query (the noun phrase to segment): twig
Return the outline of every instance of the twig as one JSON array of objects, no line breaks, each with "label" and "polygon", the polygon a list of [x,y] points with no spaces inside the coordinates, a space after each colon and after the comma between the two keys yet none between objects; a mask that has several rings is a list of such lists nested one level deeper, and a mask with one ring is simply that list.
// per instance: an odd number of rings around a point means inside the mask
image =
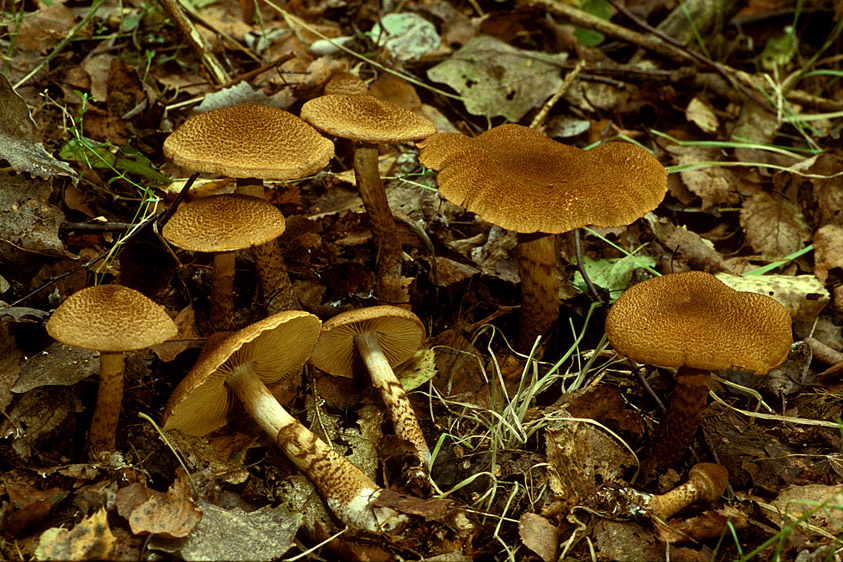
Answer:
[{"label": "twig", "polygon": [[216,85],[221,85],[230,81],[230,77],[190,20],[185,15],[183,9],[178,0],[159,0],[160,4],[164,7],[170,17],[176,25],[209,76]]},{"label": "twig", "polygon": [[531,128],[537,128],[541,126],[550,110],[558,101],[563,96],[567,93],[574,81],[585,67],[585,61],[580,59],[574,67],[565,77],[557,92],[546,102],[537,114],[530,125]]}]

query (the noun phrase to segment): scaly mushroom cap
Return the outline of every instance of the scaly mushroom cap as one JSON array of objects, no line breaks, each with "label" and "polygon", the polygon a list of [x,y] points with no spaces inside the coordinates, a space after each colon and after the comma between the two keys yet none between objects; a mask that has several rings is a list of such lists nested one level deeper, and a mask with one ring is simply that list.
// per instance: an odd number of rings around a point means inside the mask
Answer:
[{"label": "scaly mushroom cap", "polygon": [[104,352],[118,352],[141,349],[157,344],[176,336],[178,331],[174,323],[163,308],[139,292],[123,286],[110,284],[88,287],[71,295],[57,308],[47,323],[46,328],[49,335],[58,341],[67,345]]},{"label": "scaly mushroom cap", "polygon": [[324,85],[324,94],[339,94],[354,95],[367,94],[369,89],[365,82],[355,75],[345,71],[337,71],[332,76],[329,81]]},{"label": "scaly mushroom cap", "polygon": [[354,95],[346,94],[328,94],[308,101],[302,106],[301,117],[320,131],[357,142],[377,143],[403,143],[425,138],[436,133],[435,127],[431,121],[402,107],[365,94]]},{"label": "scaly mushroom cap", "polygon": [[198,361],[173,392],[165,407],[164,420],[164,429],[177,429],[189,434],[202,436],[227,424],[230,407],[236,400],[225,383],[227,377],[236,366],[251,362],[255,372],[265,385],[270,385],[297,372],[309,358],[319,337],[321,322],[316,316],[302,311],[283,311],[221,338],[209,338]]},{"label": "scaly mushroom cap", "polygon": [[191,117],[166,139],[163,146],[164,155],[189,172],[206,172],[233,178],[252,178],[268,180],[285,180],[301,178],[312,174],[327,166],[334,150],[333,144],[297,116],[275,107],[252,104],[245,104],[216,109]]},{"label": "scaly mushroom cap", "polygon": [[245,195],[228,194],[213,196],[195,200],[181,205],[162,230],[162,235],[171,243],[185,250],[200,252],[217,252],[232,251],[260,245],[275,239],[285,231],[285,220],[283,215],[276,207],[265,200]]},{"label": "scaly mushroom cap", "polygon": [[366,368],[354,343],[354,335],[366,332],[375,332],[379,334],[379,343],[391,367],[401,364],[419,349],[425,338],[425,328],[417,316],[411,312],[396,306],[382,305],[345,312],[337,315],[325,322],[317,345],[311,357],[311,364],[331,375],[351,378],[356,373],[366,373]]},{"label": "scaly mushroom cap", "polygon": [[763,375],[784,361],[792,344],[791,317],[783,306],[770,297],[753,293],[735,291],[708,273],[692,271],[653,278],[628,288],[614,304],[607,315],[605,329],[610,343],[617,352],[640,363],[669,367],[687,367],[706,370],[741,370]]},{"label": "scaly mushroom cap", "polygon": [[503,228],[522,233],[540,232],[550,234],[562,233],[588,225],[611,227],[630,224],[659,205],[667,190],[667,173],[658,160],[642,148],[629,143],[611,142],[588,151],[560,143],[533,129],[519,125],[509,124],[492,128],[473,138],[455,133],[438,133],[419,143],[421,163],[437,172],[440,193],[448,200]]}]

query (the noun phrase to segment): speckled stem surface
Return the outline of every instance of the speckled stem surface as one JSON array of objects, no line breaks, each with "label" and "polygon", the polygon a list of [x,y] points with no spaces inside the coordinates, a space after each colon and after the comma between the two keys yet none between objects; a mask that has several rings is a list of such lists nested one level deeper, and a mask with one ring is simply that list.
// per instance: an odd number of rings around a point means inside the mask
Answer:
[{"label": "speckled stem surface", "polygon": [[123,396],[124,382],[124,367],[123,352],[100,352],[100,381],[96,403],[88,438],[88,451],[90,458],[97,460],[101,454],[114,451],[116,447],[116,435]]},{"label": "speckled stem surface", "polygon": [[379,392],[386,405],[392,419],[396,435],[412,443],[416,450],[423,467],[427,470],[430,459],[430,452],[414,411],[400,382],[395,375],[379,344],[379,335],[375,332],[365,332],[354,335],[354,340],[362,358],[366,365],[371,377],[373,385]]},{"label": "speckled stem surface", "polygon": [[672,393],[667,410],[656,434],[656,442],[654,448],[653,457],[657,470],[663,471],[676,465],[689,448],[701,420],[709,390],[710,371],[681,367],[676,372],[676,385]]},{"label": "speckled stem surface", "polygon": [[399,305],[409,302],[409,295],[400,282],[402,264],[401,249],[395,224],[378,168],[378,149],[376,144],[359,143],[355,149],[353,165],[359,193],[371,222],[373,238],[378,248],[376,267],[376,282],[375,295],[381,303]]},{"label": "speckled stem surface", "polygon": [[233,329],[233,311],[234,307],[233,299],[235,264],[235,252],[217,252],[214,257],[214,268],[211,292],[211,321],[214,331],[228,331]]},{"label": "speckled stem surface", "polygon": [[556,262],[555,239],[554,235],[538,234],[519,234],[516,252],[521,282],[522,305],[520,316],[520,325],[517,348],[521,353],[528,353],[534,344],[536,337],[540,335],[546,337],[558,316],[558,285],[555,274]]}]

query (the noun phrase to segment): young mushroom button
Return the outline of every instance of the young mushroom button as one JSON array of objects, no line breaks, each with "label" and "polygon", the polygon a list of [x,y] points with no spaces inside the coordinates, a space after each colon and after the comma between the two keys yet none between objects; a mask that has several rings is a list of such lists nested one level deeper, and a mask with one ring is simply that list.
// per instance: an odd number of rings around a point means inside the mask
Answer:
[{"label": "young mushroom button", "polygon": [[408,302],[409,297],[401,279],[401,249],[398,239],[397,231],[378,168],[378,143],[405,143],[425,138],[435,133],[435,127],[431,121],[404,108],[369,95],[329,94],[310,100],[302,106],[301,117],[320,131],[342,138],[349,139],[355,143],[353,165],[359,193],[372,224],[373,237],[378,247],[376,270],[376,296],[384,303],[400,304]]},{"label": "young mushroom button", "polygon": [[528,352],[537,336],[546,334],[558,316],[558,289],[555,275],[556,259],[553,235],[568,232],[584,226],[615,227],[630,224],[659,205],[667,190],[667,173],[658,160],[642,148],[628,143],[612,142],[587,151],[559,143],[531,128],[510,124],[492,128],[473,138],[454,133],[438,133],[418,143],[421,163],[437,172],[439,191],[443,197],[491,223],[518,233],[517,255],[521,279],[522,307],[518,349]]},{"label": "young mushroom button", "polygon": [[163,237],[176,246],[189,251],[214,253],[214,268],[211,295],[211,324],[215,330],[232,330],[235,251],[262,245],[274,240],[285,231],[285,220],[283,214],[275,207],[265,200],[242,195],[229,194],[203,198],[181,205],[162,229]]},{"label": "young mushroom button", "polygon": [[426,473],[430,458],[430,452],[412,407],[400,382],[391,368],[406,360],[418,350],[425,338],[424,326],[415,314],[395,306],[383,305],[353,310],[336,315],[325,323],[318,343],[310,360],[313,365],[332,375],[352,378],[354,374],[368,371],[374,387],[379,391],[391,416],[397,436],[410,442],[414,447]]},{"label": "young mushroom button", "polygon": [[784,306],[768,296],[733,290],[709,273],[693,271],[652,278],[628,288],[614,304],[607,315],[605,329],[609,342],[618,353],[640,363],[676,368],[676,384],[666,413],[657,433],[652,461],[660,470],[675,465],[687,449],[699,424],[707,395],[711,370],[740,370],[763,375],[785,360],[792,343],[791,318]]},{"label": "young mushroom button", "polygon": [[161,307],[139,292],[119,285],[99,285],[80,290],[69,297],[57,308],[47,323],[46,328],[50,336],[66,345],[100,351],[100,382],[97,399],[88,439],[88,453],[94,460],[98,460],[102,454],[114,451],[116,446],[116,435],[123,394],[123,352],[141,349],[155,345],[175,336],[178,332],[175,324]]},{"label": "young mushroom button", "polygon": [[227,424],[235,395],[259,426],[272,438],[285,454],[313,483],[337,517],[347,525],[372,531],[381,531],[384,525],[397,525],[405,520],[389,509],[369,506],[381,489],[357,467],[336,452],[289,414],[277,401],[266,387],[298,372],[311,354],[319,336],[321,321],[316,317],[303,311],[284,311],[276,314],[229,335],[219,334],[209,338],[197,363],[174,391],[165,407],[163,428],[180,430],[193,435],[202,436]]},{"label": "young mushroom button", "polygon": [[[164,155],[189,172],[211,173],[237,179],[237,193],[265,199],[263,180],[285,181],[306,177],[326,167],[333,153],[333,144],[300,118],[288,112],[274,107],[252,104],[244,104],[215,109],[191,117],[166,139],[163,146]],[[292,288],[277,241],[272,241],[252,248],[268,313],[300,308]]]}]

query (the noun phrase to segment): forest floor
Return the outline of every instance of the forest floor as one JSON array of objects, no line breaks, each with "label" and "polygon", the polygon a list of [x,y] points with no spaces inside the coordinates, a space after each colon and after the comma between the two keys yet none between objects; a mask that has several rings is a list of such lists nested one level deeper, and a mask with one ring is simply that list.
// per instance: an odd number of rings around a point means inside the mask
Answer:
[{"label": "forest floor", "polygon": [[[288,1],[198,0],[189,2],[23,0],[2,3],[0,104],[0,312],[0,559],[225,560],[723,560],[841,560],[843,532],[843,141],[843,4],[825,1],[596,0],[566,3],[559,0]],[[212,257],[167,245],[154,223],[177,201],[190,173],[164,157],[164,140],[190,117],[215,108],[250,102],[298,112],[344,72],[363,80],[370,94],[431,119],[437,130],[473,136],[506,122],[529,126],[562,143],[588,149],[608,141],[634,142],[654,155],[668,171],[667,194],[657,208],[627,226],[581,229],[583,265],[598,292],[592,298],[577,267],[574,235],[556,236],[559,319],[534,349],[517,348],[521,297],[515,235],[440,197],[435,172],[421,166],[415,144],[381,145],[379,164],[398,229],[410,306],[427,330],[423,349],[397,369],[432,452],[431,495],[448,503],[421,503],[406,512],[419,523],[411,536],[343,529],[302,474],[240,411],[226,426],[202,438],[160,429],[166,401],[194,364],[212,327],[209,317]],[[603,331],[607,308],[629,286],[653,276],[690,270],[710,271],[733,288],[773,296],[791,314],[794,342],[787,360],[764,376],[717,371],[694,443],[677,466],[648,477],[638,469],[650,455],[674,380],[671,369],[634,364],[612,350]],[[356,188],[350,143],[332,137],[336,153],[326,168],[300,179],[267,183],[266,198],[287,217],[280,245],[300,306],[324,321],[340,312],[375,305],[377,245]],[[44,324],[62,301],[86,286],[113,283],[136,289],[163,307],[179,329],[172,341],[125,354],[125,388],[114,453],[92,462],[85,447],[99,385],[98,352],[63,345],[49,337]],[[407,491],[391,459],[402,450],[379,396],[363,380],[332,377],[311,366],[273,392],[293,415],[384,487]],[[662,494],[687,480],[692,465],[717,462],[728,470],[729,486],[717,500],[696,502],[664,521],[636,503],[635,491]],[[236,255],[234,327],[242,329],[267,315],[252,254],[243,250]],[[191,188],[190,198],[233,192],[235,181],[204,173]],[[441,506],[467,514],[476,525],[466,534],[448,523]]]}]

